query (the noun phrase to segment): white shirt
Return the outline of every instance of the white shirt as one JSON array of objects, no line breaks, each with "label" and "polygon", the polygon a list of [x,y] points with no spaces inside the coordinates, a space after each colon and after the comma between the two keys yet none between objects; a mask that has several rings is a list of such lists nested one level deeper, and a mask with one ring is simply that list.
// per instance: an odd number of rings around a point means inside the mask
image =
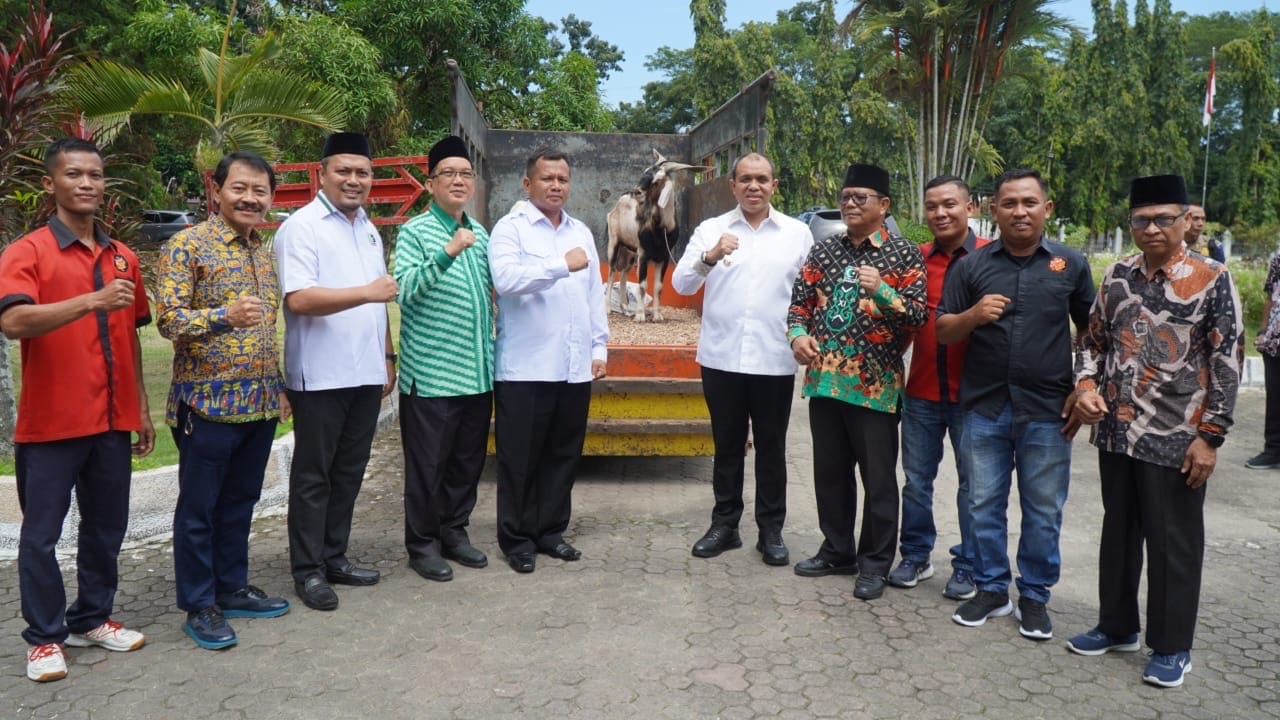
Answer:
[{"label": "white shirt", "polygon": [[[490,234],[488,250],[489,264],[498,301],[497,331],[495,353],[495,380],[500,381],[546,381],[589,382],[592,378],[591,361],[607,359],[606,344],[609,336],[605,302],[598,255],[592,233],[586,225],[562,211],[558,228],[531,203],[523,203],[497,222]],[[564,255],[575,246],[585,249],[589,262],[588,267],[570,274]]]},{"label": "white shirt", "polygon": [[[774,376],[794,375],[797,367],[786,336],[788,312],[793,284],[813,244],[812,234],[806,225],[772,208],[757,230],[751,227],[738,207],[729,212],[702,222],[695,230],[672,276],[672,284],[679,294],[692,295],[705,283],[701,330],[696,359],[700,365],[721,371]],[[723,233],[731,233],[739,239],[739,248],[711,267],[701,261],[703,253],[714,247]]]},{"label": "white shirt", "polygon": [[[311,391],[386,384],[386,355],[387,311],[384,303],[366,303],[330,315],[308,316],[293,314],[285,305],[285,386],[293,391]],[[314,287],[339,289],[365,285],[387,273],[380,236],[362,208],[353,223],[321,195],[286,219],[275,235],[274,245],[282,294]]]}]

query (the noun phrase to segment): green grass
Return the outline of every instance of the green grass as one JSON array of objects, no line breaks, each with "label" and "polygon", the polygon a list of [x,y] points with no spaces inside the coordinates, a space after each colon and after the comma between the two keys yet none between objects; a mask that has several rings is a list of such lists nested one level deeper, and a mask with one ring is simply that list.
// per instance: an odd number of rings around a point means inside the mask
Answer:
[{"label": "green grass", "polygon": [[[170,384],[173,352],[171,342],[161,337],[154,323],[140,330],[144,381],[148,395],[151,419],[156,429],[156,440],[153,452],[146,457],[133,459],[134,470],[143,470],[178,464],[178,454],[169,428],[165,423],[165,409]],[[21,368],[19,342],[10,342],[10,365],[14,379],[15,391],[21,391]],[[399,323],[399,306],[390,304],[390,319],[393,339],[398,337]],[[14,462],[12,458],[0,458],[0,474],[10,475],[14,473]],[[277,438],[292,431],[293,422],[280,422],[276,431]],[[278,340],[283,348],[284,321],[282,316],[277,322]]]}]

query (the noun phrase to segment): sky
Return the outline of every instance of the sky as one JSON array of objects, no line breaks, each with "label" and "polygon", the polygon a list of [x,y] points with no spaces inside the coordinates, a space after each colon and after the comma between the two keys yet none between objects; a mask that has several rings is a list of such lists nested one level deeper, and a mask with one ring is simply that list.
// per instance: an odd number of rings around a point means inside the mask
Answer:
[{"label": "sky", "polygon": [[[625,54],[621,72],[615,72],[603,85],[606,102],[612,106],[623,101],[636,102],[642,98],[644,85],[662,77],[645,69],[646,58],[664,45],[680,49],[692,47],[694,41],[687,0],[651,0],[639,2],[626,2],[611,0],[527,0],[526,11],[554,22],[570,14],[591,22],[593,32],[606,41],[617,45]],[[727,0],[727,27],[736,28],[749,21],[774,21],[778,12],[796,5],[796,0]],[[1090,0],[1060,0],[1052,5],[1052,9],[1088,31],[1092,23]],[[1264,0],[1214,0],[1211,10],[1234,12],[1256,9],[1265,6]],[[1205,13],[1205,0],[1172,0],[1173,10],[1190,13]],[[836,0],[836,12],[841,18],[853,8],[853,0]]]}]

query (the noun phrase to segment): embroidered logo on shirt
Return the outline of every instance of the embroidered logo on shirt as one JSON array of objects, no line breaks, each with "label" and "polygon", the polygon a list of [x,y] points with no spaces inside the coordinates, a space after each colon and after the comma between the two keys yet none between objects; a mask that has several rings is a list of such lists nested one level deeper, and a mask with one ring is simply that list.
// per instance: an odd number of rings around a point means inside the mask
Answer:
[{"label": "embroidered logo on shirt", "polygon": [[1067,267],[1067,262],[1065,257],[1059,256],[1053,256],[1048,265],[1050,270],[1056,273],[1060,273],[1065,271]]},{"label": "embroidered logo on shirt", "polygon": [[129,267],[127,259],[123,256],[117,253],[114,257],[114,266],[117,271],[123,273],[128,271]]},{"label": "embroidered logo on shirt", "polygon": [[370,245],[373,246],[377,244],[377,236],[373,233],[368,233],[368,240]]}]

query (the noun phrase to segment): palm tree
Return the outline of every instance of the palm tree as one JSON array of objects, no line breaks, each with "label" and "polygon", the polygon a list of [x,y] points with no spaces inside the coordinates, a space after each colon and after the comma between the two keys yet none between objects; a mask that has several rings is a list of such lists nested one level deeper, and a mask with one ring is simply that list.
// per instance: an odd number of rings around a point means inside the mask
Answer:
[{"label": "palm tree", "polygon": [[240,149],[254,150],[272,158],[275,154],[271,136],[271,121],[297,122],[333,131],[342,128],[347,119],[342,95],[294,74],[264,67],[282,48],[277,36],[268,32],[248,55],[228,56],[235,5],[233,1],[219,54],[201,47],[195,60],[205,85],[192,91],[175,80],[145,73],[109,60],[92,60],[73,68],[66,89],[71,102],[87,117],[100,123],[113,135],[125,126],[133,115],[151,114],[190,118],[206,129],[195,151],[196,166],[204,171],[213,167],[225,151]]},{"label": "palm tree", "polygon": [[[904,127],[912,199],[920,197],[925,180],[945,172],[969,178],[979,166],[990,175],[999,171],[1003,160],[983,136],[998,83],[1011,70],[1006,64],[1012,49],[1047,36],[1067,26],[1065,20],[1045,9],[1054,0],[858,0],[841,27],[860,41],[881,45],[884,59],[855,89],[855,96],[893,104]],[[921,220],[921,210],[916,202],[916,219]]]}]

